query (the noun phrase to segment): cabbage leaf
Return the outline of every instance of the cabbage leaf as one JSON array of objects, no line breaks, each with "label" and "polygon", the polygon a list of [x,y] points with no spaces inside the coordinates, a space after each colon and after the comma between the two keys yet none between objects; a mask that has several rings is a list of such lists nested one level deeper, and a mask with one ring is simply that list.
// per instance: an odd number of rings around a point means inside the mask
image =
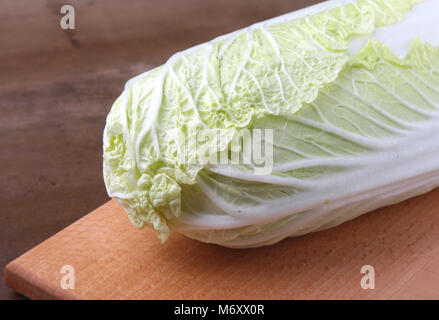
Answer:
[{"label": "cabbage leaf", "polygon": [[[436,153],[439,147],[437,112],[439,101],[439,54],[437,48],[414,38],[407,57],[398,57],[383,43],[372,39],[356,54],[347,53],[354,38],[373,33],[376,28],[400,22],[417,1],[399,0],[360,0],[347,3],[332,1],[257,24],[174,55],[164,65],[130,80],[121,96],[116,100],[108,116],[104,136],[104,178],[109,195],[122,204],[132,222],[138,227],[153,226],[163,242],[174,229],[193,238],[232,247],[246,247],[270,244],[289,236],[328,228],[378,207],[400,201],[410,196],[429,190],[438,184],[439,167]],[[274,168],[270,175],[255,175],[251,164],[218,165],[209,163],[210,157],[226,149],[242,128],[274,129]],[[203,148],[189,146],[189,155],[198,161],[188,163],[177,156],[181,143],[179,136],[173,134],[175,128],[190,136],[196,130],[220,131],[222,142],[202,141]],[[422,154],[422,167],[414,158]],[[399,170],[393,170],[396,162]]]}]

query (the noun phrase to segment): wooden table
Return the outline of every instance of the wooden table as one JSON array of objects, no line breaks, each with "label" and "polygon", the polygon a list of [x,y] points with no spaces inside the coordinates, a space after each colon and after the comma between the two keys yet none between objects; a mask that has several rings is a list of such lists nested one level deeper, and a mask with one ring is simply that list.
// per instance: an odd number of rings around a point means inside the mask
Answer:
[{"label": "wooden table", "polygon": [[[0,268],[60,230],[69,225],[108,200],[101,176],[101,140],[106,114],[128,78],[165,62],[172,53],[258,21],[297,9],[319,1],[184,0],[128,1],[69,1],[76,8],[77,26],[76,31],[63,31],[59,26],[61,1],[34,1],[25,3],[12,0],[3,0],[0,5],[0,175],[2,179],[0,186]],[[396,206],[374,212],[330,230],[284,241],[272,247],[247,250],[231,250],[190,240],[174,234],[165,245],[159,245],[152,230],[137,230],[130,225],[126,216],[114,202],[110,202],[22,256],[8,267],[8,283],[33,298],[439,298],[439,189]],[[75,265],[78,278],[75,291],[60,290],[60,267],[64,264]],[[376,272],[376,290],[362,290],[360,268],[366,264],[374,265]],[[19,299],[0,279],[0,298]]]},{"label": "wooden table", "polygon": [[20,1],[3,0],[0,4],[0,205],[0,299],[20,297],[4,286],[3,269],[7,263],[108,200],[101,177],[101,139],[106,116],[112,103],[120,93],[126,80],[133,76],[163,63],[175,52],[259,21],[298,9],[319,1],[266,0],[262,1],[240,0],[147,0],[113,0],[67,1],[76,8],[76,31],[63,31],[59,25],[61,17],[60,10],[65,1],[47,0]]}]

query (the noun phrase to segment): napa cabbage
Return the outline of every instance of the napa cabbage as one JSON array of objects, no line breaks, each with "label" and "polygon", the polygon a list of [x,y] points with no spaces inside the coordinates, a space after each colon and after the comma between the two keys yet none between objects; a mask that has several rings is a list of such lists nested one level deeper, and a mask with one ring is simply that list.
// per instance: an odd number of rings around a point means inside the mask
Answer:
[{"label": "napa cabbage", "polygon": [[[428,43],[423,39],[437,41],[439,37],[428,31],[435,22],[434,12],[439,12],[438,1],[382,0],[359,0],[355,1],[330,1],[257,24],[173,55],[164,65],[131,79],[109,113],[104,133],[104,178],[109,195],[123,206],[133,224],[139,227],[153,226],[162,242],[175,230],[195,239],[231,247],[252,247],[271,244],[285,238],[332,227],[378,207],[395,203],[432,189],[439,185],[439,50],[436,43]],[[234,154],[227,149],[245,128],[255,140],[265,143],[264,151],[272,150],[270,171],[260,175],[252,162],[220,164],[210,160],[220,154],[230,158]],[[200,130],[215,135],[217,139],[189,139]],[[417,22],[405,35],[406,21]],[[271,135],[254,135],[269,128]],[[183,144],[187,157],[180,157]]]}]

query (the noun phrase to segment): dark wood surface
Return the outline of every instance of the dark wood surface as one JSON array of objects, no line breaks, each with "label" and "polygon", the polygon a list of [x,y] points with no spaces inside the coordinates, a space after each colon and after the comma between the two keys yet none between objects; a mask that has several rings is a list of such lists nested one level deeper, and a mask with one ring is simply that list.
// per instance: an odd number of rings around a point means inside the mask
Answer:
[{"label": "dark wood surface", "polygon": [[76,31],[63,31],[59,26],[61,6],[68,2],[49,0],[1,0],[0,5],[0,228],[0,299],[17,299],[22,298],[4,286],[3,269],[7,263],[108,200],[101,175],[102,137],[106,114],[129,78],[165,62],[168,57],[175,52],[254,23],[319,2],[315,0],[148,0],[95,0],[67,1],[76,8]]}]

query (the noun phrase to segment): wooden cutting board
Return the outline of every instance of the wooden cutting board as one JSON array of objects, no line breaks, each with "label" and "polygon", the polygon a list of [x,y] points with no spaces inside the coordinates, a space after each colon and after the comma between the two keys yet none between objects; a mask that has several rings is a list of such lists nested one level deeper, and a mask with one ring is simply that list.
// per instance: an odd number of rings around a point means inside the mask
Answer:
[{"label": "wooden cutting board", "polygon": [[[31,299],[390,299],[439,299],[439,188],[429,193],[393,206],[381,209],[329,230],[295,238],[290,238],[272,246],[253,249],[229,249],[192,240],[174,233],[165,244],[161,244],[152,230],[148,228],[139,230],[132,226],[122,208],[115,201],[110,201],[10,263],[5,270],[6,284]],[[360,283],[363,276],[360,272],[363,265],[372,265],[375,271],[375,289],[363,290]],[[66,265],[74,267],[75,289],[61,289],[61,281],[66,274],[61,273],[61,268]]]}]

